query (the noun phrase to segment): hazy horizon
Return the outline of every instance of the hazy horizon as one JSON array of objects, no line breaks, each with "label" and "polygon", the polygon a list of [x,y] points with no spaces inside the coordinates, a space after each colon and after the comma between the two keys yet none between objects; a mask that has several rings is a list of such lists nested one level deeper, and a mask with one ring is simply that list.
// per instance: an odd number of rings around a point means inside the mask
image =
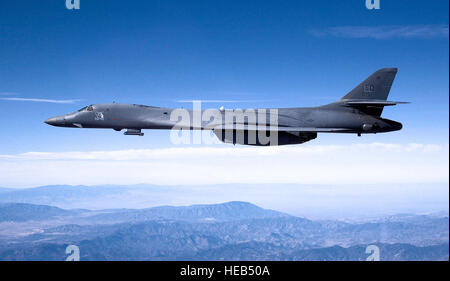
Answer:
[{"label": "hazy horizon", "polygon": [[[125,185],[97,185],[87,186],[55,185],[39,187],[54,187],[45,197],[39,196],[23,199],[27,202],[52,205],[63,208],[82,208],[93,209],[126,208],[134,209],[154,207],[163,205],[182,206],[200,204],[213,204],[234,201],[240,201],[249,202],[264,208],[271,209],[302,217],[318,219],[360,219],[405,213],[422,214],[448,212],[449,200],[448,183],[423,183],[419,184],[355,184],[351,185],[299,184],[223,184],[209,185],[159,185],[147,184]],[[59,197],[65,193],[58,193],[58,187],[62,190],[66,187],[71,187],[71,196],[76,196],[77,187],[82,188],[79,193],[81,201],[71,202]],[[29,191],[34,188],[14,188],[9,191]],[[0,202],[4,202],[4,198],[9,192],[2,192],[0,196]],[[93,191],[92,195],[85,195],[86,187]],[[14,202],[14,195],[10,196],[9,202]],[[19,192],[17,196],[27,194]],[[52,196],[58,199],[51,201]]]}]

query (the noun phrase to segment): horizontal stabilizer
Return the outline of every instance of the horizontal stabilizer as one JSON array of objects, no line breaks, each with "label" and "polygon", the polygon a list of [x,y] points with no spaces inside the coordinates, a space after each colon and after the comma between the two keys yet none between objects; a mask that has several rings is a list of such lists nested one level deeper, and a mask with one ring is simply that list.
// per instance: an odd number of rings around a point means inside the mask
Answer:
[{"label": "horizontal stabilizer", "polygon": [[379,100],[375,100],[371,99],[373,100],[342,100],[343,103],[348,106],[379,106],[377,107],[386,106],[391,106],[399,104],[407,104],[410,102],[391,101]]}]

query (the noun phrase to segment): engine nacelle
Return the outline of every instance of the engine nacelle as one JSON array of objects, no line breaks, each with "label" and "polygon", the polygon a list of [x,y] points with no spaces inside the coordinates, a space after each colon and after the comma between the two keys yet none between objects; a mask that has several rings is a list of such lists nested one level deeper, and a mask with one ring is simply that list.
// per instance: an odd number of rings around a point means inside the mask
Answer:
[{"label": "engine nacelle", "polygon": [[[270,133],[265,131],[261,132],[252,131],[244,130],[214,130],[214,132],[219,139],[220,140],[225,143],[260,146],[281,145],[300,144],[316,138],[318,133],[312,132],[278,132],[278,135],[272,135],[272,138],[277,137],[277,141],[270,143]],[[266,140],[260,140],[258,136],[261,134],[266,136]],[[265,141],[269,141],[268,143]]]}]

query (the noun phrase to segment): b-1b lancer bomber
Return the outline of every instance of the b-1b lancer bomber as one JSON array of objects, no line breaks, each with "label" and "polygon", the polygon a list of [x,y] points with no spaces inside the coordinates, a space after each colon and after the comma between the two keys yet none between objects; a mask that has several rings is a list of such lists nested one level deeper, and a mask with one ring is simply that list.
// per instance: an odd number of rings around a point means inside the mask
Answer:
[{"label": "b-1b lancer bomber", "polygon": [[371,134],[395,131],[402,129],[402,123],[380,117],[385,106],[391,106],[407,102],[386,101],[398,68],[384,68],[375,72],[339,100],[322,106],[302,108],[298,107],[288,108],[233,110],[223,108],[202,110],[195,107],[191,110],[177,109],[131,104],[110,103],[89,105],[75,112],[50,118],[44,123],[60,127],[83,128],[106,128],[118,131],[125,130],[124,135],[143,135],[142,129],[212,130],[221,141],[234,144],[257,145],[277,145],[300,144],[316,138],[318,133],[336,133]]}]

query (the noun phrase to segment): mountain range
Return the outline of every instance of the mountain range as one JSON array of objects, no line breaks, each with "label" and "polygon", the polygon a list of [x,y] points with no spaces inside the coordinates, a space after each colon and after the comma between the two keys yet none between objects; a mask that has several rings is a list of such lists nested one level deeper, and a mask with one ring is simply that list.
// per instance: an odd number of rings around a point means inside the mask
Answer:
[{"label": "mountain range", "polygon": [[52,206],[23,203],[0,203],[0,260],[64,260],[66,247],[73,244],[79,247],[81,260],[365,260],[368,256],[365,251],[368,245],[375,245],[379,247],[381,260],[449,260],[449,215],[425,215],[403,214],[381,218],[368,222],[354,223],[332,220],[310,220],[271,210],[261,208],[251,203],[234,201],[218,204],[183,206],[163,206],[140,209],[104,209],[100,210],[78,209],[64,209]]}]

